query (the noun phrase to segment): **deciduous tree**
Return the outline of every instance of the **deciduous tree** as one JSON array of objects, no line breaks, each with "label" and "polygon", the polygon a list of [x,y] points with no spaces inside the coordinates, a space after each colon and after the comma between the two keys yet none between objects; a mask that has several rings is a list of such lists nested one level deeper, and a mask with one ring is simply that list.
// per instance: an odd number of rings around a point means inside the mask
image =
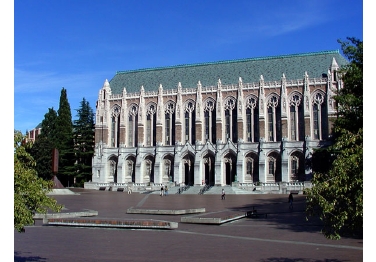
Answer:
[{"label": "deciduous tree", "polygon": [[312,180],[313,188],[306,191],[307,197],[307,206],[306,210],[309,217],[317,215],[320,217],[324,224],[322,232],[327,238],[338,239],[344,235],[361,235],[363,231],[363,42],[355,38],[347,38],[351,43],[347,41],[344,42],[339,40],[344,54],[349,60],[349,64],[341,69],[340,73],[344,83],[344,87],[340,89],[334,98],[337,103],[338,109],[338,117],[333,126],[334,144],[326,150],[334,160],[332,162],[328,172],[319,173],[315,173]]},{"label": "deciduous tree", "polygon": [[33,223],[33,215],[36,213],[46,213],[48,209],[55,211],[60,211],[63,206],[58,204],[56,200],[49,197],[46,194],[51,191],[53,185],[52,181],[47,181],[39,177],[35,169],[36,164],[32,156],[25,150],[33,145],[29,142],[27,142],[21,132],[15,130],[14,133],[14,228],[19,232],[24,232],[24,227]]}]

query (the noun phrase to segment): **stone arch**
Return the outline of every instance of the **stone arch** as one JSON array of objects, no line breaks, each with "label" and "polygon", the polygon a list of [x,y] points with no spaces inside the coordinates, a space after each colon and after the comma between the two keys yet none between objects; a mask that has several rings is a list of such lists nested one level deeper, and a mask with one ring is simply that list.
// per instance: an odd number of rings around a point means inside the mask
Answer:
[{"label": "stone arch", "polygon": [[245,168],[245,181],[259,182],[259,157],[257,152],[251,151],[247,153],[246,152],[244,160],[245,162],[244,166]]},{"label": "stone arch", "polygon": [[143,177],[143,181],[146,183],[154,183],[154,170],[155,158],[153,155],[149,154],[145,156],[143,162],[143,173],[141,174]]},{"label": "stone arch", "polygon": [[107,168],[108,174],[107,179],[109,183],[114,182],[112,183],[117,183],[117,178],[118,160],[118,156],[117,156],[113,154],[109,156],[107,162]]},{"label": "stone arch", "polygon": [[224,176],[223,178],[226,185],[232,185],[233,182],[237,181],[236,172],[237,168],[236,167],[237,162],[236,153],[231,150],[226,150],[227,153],[224,154],[223,160],[223,164]]},{"label": "stone arch", "polygon": [[300,150],[295,150],[290,154],[289,159],[289,180],[292,181],[305,181],[305,158],[303,152]]},{"label": "stone arch", "polygon": [[125,161],[125,182],[130,182],[135,183],[135,173],[136,159],[135,155],[132,154],[127,157]]},{"label": "stone arch", "polygon": [[272,150],[274,151],[269,152],[266,159],[266,182],[280,182],[282,181],[281,164],[281,156],[279,152]]},{"label": "stone arch", "polygon": [[210,186],[214,186],[215,184],[215,153],[209,150],[206,150],[203,154],[203,159],[202,157],[203,163],[203,169],[204,173],[203,178],[203,184]]},{"label": "stone arch", "polygon": [[195,157],[193,153],[189,151],[186,151],[186,152],[182,154],[183,173],[183,180],[182,182],[186,185],[190,186],[194,185],[194,161]]},{"label": "stone arch", "polygon": [[169,154],[165,154],[162,158],[162,183],[172,182],[175,181],[174,174],[174,157],[172,154],[168,153]]}]

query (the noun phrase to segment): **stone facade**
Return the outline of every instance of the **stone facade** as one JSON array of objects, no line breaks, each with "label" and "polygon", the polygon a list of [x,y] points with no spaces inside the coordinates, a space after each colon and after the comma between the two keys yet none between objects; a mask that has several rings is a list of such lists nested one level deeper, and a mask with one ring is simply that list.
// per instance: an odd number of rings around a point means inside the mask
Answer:
[{"label": "stone facade", "polygon": [[[337,51],[222,62],[120,72],[110,81],[106,80],[99,92],[96,109],[95,146],[95,153],[92,164],[92,182],[104,185],[114,183],[151,185],[173,183],[177,185],[230,185],[234,183],[244,185],[258,182],[269,183],[304,181],[310,181],[312,171],[309,165],[314,148],[328,146],[332,122],[335,115],[334,93],[343,85],[336,74],[341,65],[345,63],[344,58]],[[158,78],[158,74],[165,77],[155,80],[162,82],[157,86],[144,86],[143,81],[137,86],[125,86],[141,78],[150,79]],[[252,82],[243,81],[249,71],[255,74],[256,70],[261,70],[257,80]],[[196,85],[182,88],[186,78],[194,79],[197,73]],[[201,80],[206,77],[210,80],[215,81],[215,85],[203,85]],[[212,79],[217,69],[226,81],[220,78]],[[284,72],[295,70],[292,79]],[[266,64],[272,68],[274,75],[270,73]],[[171,83],[175,77],[179,78],[177,83]],[[119,84],[120,78],[129,82]],[[268,82],[263,78],[268,75]],[[164,89],[164,84],[170,87]]]}]

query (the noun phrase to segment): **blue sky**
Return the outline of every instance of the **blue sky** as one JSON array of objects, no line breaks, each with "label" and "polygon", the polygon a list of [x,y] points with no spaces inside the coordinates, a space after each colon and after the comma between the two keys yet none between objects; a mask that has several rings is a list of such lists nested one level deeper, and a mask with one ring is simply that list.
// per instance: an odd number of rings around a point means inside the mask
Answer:
[{"label": "blue sky", "polygon": [[184,1],[176,0],[155,1],[93,0],[89,1],[57,0],[51,1],[29,0],[14,0],[14,129],[24,132],[32,129],[42,121],[49,108],[58,109],[61,90],[66,89],[72,113],[73,121],[83,98],[88,100],[95,113],[95,105],[99,90],[106,79],[111,80],[117,71],[247,58],[333,50],[341,50],[337,39],[346,40],[346,37],[354,37],[363,40],[363,2],[359,0],[351,1],[332,0],[328,1],[249,1]]}]

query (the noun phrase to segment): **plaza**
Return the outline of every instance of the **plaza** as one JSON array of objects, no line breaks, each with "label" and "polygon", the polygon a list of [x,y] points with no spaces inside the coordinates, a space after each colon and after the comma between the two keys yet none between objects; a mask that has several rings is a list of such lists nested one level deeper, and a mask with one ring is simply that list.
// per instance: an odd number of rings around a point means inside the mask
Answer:
[{"label": "plaza", "polygon": [[[193,194],[171,194],[162,197],[155,193],[132,193],[112,191],[103,191],[71,188],[75,194],[52,195],[64,208],[61,213],[95,210],[99,214],[91,219],[142,220],[159,220],[179,223],[176,229],[134,229],[56,226],[45,225],[38,219],[34,225],[26,227],[26,233],[14,232],[14,261],[363,261],[363,239],[345,238],[338,240],[328,240],[320,232],[322,223],[317,218],[306,221],[305,211],[305,195],[294,195],[294,209],[289,211],[288,194],[227,194],[225,200],[221,200],[221,196],[214,194],[203,195]],[[259,214],[267,215],[256,217],[246,217],[217,225],[194,223],[182,223],[182,218],[204,215],[214,217],[233,212],[245,212],[256,209]],[[131,208],[149,210],[175,210],[205,208],[205,213],[168,215],[160,214],[138,214],[126,213]]]}]

